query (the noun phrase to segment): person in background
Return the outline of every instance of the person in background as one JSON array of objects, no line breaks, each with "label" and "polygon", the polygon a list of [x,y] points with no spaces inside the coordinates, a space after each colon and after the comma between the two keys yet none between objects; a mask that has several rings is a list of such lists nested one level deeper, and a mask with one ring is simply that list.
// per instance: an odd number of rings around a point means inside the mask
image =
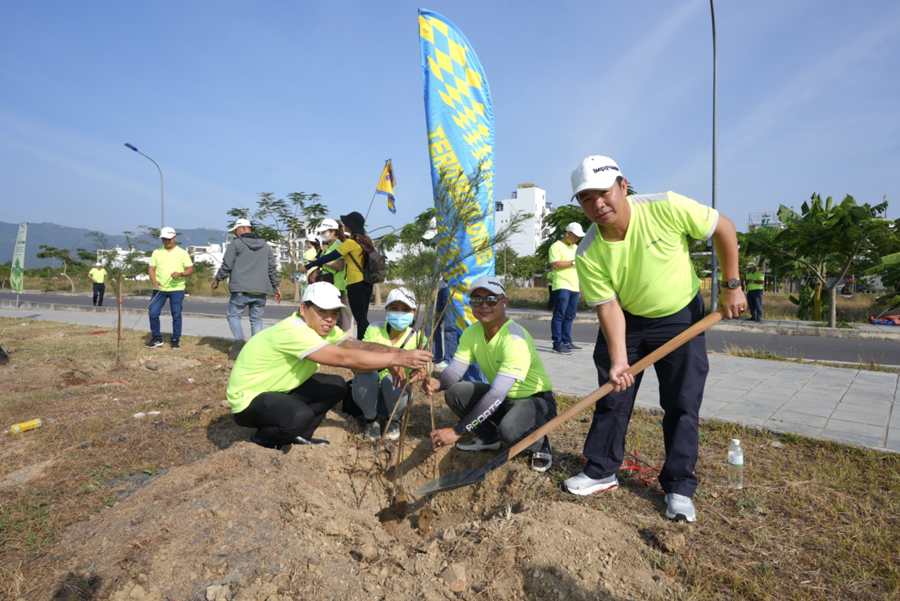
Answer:
[{"label": "person in background", "polygon": [[273,252],[267,242],[252,231],[251,221],[242,218],[237,220],[231,230],[236,236],[227,247],[220,267],[211,285],[211,290],[217,290],[220,281],[229,278],[229,289],[231,296],[227,309],[226,316],[235,341],[245,340],[241,322],[241,317],[245,308],[249,308],[249,317],[252,337],[264,329],[262,320],[268,295],[273,295],[277,303],[281,303],[280,280]]},{"label": "person in background", "polygon": [[747,299],[751,316],[747,321],[761,322],[762,314],[762,305],[765,277],[763,273],[758,270],[754,262],[747,263],[747,270],[745,276],[745,281],[747,288]]},{"label": "person in background", "polygon": [[[366,421],[364,432],[364,440],[373,441],[381,438],[381,427],[377,419],[378,415],[394,417],[386,427],[385,437],[390,440],[398,440],[400,433],[400,420],[411,397],[411,387],[407,386],[401,397],[401,388],[387,369],[379,371],[374,370],[366,372],[359,371],[354,375],[352,389],[353,400],[361,410]],[[385,305],[387,319],[383,322],[370,323],[362,342],[377,343],[394,348],[411,350],[419,347],[421,340],[414,327],[417,309],[416,299],[411,291],[405,288],[395,288],[389,293]]]},{"label": "person in background", "polygon": [[585,235],[580,223],[572,222],[567,225],[564,237],[552,244],[549,250],[549,258],[554,275],[553,303],[554,309],[551,324],[551,334],[553,345],[553,353],[568,354],[582,349],[571,340],[571,329],[577,310],[579,298],[579,283],[575,263],[576,245]]},{"label": "person in background", "polygon": [[102,266],[101,262],[96,262],[94,268],[90,270],[88,276],[93,283],[93,306],[102,306],[105,290],[105,279],[107,275],[107,271]]},{"label": "person in background", "polygon": [[[324,219],[317,230],[323,247],[317,258],[336,252],[346,239],[343,226],[332,219]],[[342,302],[346,307],[350,307],[347,291],[347,263],[344,258],[340,257],[323,264],[320,269],[329,279],[333,279],[333,283],[341,293]],[[353,312],[346,311],[341,314],[340,327],[347,332],[352,332],[354,324]]]},{"label": "person in background", "polygon": [[179,349],[182,330],[182,309],[185,292],[185,278],[193,274],[193,264],[188,252],[177,246],[176,233],[172,227],[163,227],[160,231],[160,236],[163,247],[152,252],[148,271],[149,277],[154,287],[148,312],[152,338],[145,344],[148,349],[164,346],[160,326],[160,315],[163,307],[168,299],[172,317],[173,327],[170,343],[172,349]]},{"label": "person in background", "polygon": [[331,283],[319,282],[310,285],[304,293],[298,312],[275,325],[250,338],[237,358],[230,375],[226,394],[237,425],[256,429],[250,441],[266,448],[281,448],[292,444],[309,445],[327,444],[328,440],[312,438],[328,411],[345,397],[347,382],[339,375],[316,373],[319,364],[361,371],[371,371],[389,368],[395,382],[401,382],[407,377],[404,368],[422,370],[430,359],[430,353],[418,350],[405,350],[375,343],[362,342],[346,334],[336,325],[340,311],[345,309],[341,303],[339,291]]}]

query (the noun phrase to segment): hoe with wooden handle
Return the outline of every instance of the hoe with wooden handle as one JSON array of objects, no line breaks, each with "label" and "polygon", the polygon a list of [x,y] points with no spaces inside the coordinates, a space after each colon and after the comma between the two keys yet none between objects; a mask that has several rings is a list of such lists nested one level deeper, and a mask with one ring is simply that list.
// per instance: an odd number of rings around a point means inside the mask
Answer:
[{"label": "hoe with wooden handle", "polygon": [[[485,481],[486,475],[501,466],[535,442],[599,400],[613,390],[614,384],[608,382],[558,416],[524,438],[481,468],[447,474],[431,481],[413,493],[417,495],[425,495],[454,489]],[[723,318],[723,314],[720,310],[712,313],[687,329],[630,367],[626,373],[635,376],[660,359],[706,330]]]}]

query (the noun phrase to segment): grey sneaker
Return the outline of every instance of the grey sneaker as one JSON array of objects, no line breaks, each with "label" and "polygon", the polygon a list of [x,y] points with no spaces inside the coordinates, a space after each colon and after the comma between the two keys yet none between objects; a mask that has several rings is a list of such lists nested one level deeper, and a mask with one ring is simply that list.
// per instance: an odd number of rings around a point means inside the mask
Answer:
[{"label": "grey sneaker", "polygon": [[670,493],[665,496],[667,506],[666,511],[666,517],[676,521],[684,521],[690,523],[695,522],[697,518],[695,508],[691,498],[674,493]]},{"label": "grey sneaker", "polygon": [[385,437],[389,440],[398,440],[400,436],[401,428],[400,422],[395,420],[390,423],[386,430]]},{"label": "grey sneaker", "polygon": [[550,443],[549,438],[545,436],[540,451],[532,452],[531,463],[531,469],[536,472],[543,473],[549,471],[552,465],[553,456],[552,453],[552,446]]},{"label": "grey sneaker", "polygon": [[499,438],[493,442],[487,442],[477,435],[467,442],[460,443],[456,443],[457,448],[462,451],[473,451],[490,450],[492,451],[499,450],[501,445]]},{"label": "grey sneaker", "polygon": [[565,490],[572,494],[583,496],[599,492],[604,492],[613,490],[618,487],[618,482],[615,474],[606,478],[600,479],[592,479],[583,472],[575,476],[571,477],[563,482],[563,486]]},{"label": "grey sneaker", "polygon": [[363,439],[366,441],[375,441],[381,439],[381,430],[380,425],[377,420],[367,423],[365,426]]},{"label": "grey sneaker", "polygon": [[164,343],[163,342],[162,338],[152,338],[145,344],[146,348],[155,348],[162,347]]}]

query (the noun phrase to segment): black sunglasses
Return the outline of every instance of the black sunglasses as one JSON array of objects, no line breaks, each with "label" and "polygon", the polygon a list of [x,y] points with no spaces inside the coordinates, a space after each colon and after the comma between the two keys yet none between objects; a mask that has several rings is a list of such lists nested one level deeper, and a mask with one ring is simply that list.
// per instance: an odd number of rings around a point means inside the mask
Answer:
[{"label": "black sunglasses", "polygon": [[469,302],[470,306],[474,308],[480,307],[485,301],[489,307],[493,307],[497,305],[503,297],[502,295],[500,296],[490,295],[486,297],[476,296],[470,297]]}]

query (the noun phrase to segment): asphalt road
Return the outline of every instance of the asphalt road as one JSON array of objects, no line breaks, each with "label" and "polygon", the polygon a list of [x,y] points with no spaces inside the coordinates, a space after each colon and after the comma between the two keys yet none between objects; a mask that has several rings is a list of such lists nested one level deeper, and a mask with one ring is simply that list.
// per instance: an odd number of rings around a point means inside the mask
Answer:
[{"label": "asphalt road", "polygon": [[[769,353],[783,358],[849,362],[854,363],[864,360],[871,360],[879,364],[890,365],[900,365],[900,345],[895,341],[826,338],[809,336],[792,336],[743,332],[719,332],[712,330],[706,333],[708,350],[724,353],[729,346]],[[19,297],[23,301],[89,306],[93,303],[89,296],[52,295],[46,294],[23,294]],[[185,298],[184,309],[185,314],[196,313],[225,316],[226,301],[212,301],[200,299]],[[584,342],[593,343],[597,341],[598,324],[574,323],[572,330],[573,340],[577,343]],[[550,321],[516,320],[538,340],[550,340]],[[278,319],[288,317],[296,308],[295,304],[283,301],[280,305],[269,299],[265,312],[265,319]],[[126,299],[122,306],[135,309],[146,309],[149,301],[145,299]],[[383,309],[371,308],[370,321],[383,320]],[[15,295],[7,291],[2,291],[0,298],[15,299]],[[110,306],[112,298],[107,297],[105,304]]]}]

